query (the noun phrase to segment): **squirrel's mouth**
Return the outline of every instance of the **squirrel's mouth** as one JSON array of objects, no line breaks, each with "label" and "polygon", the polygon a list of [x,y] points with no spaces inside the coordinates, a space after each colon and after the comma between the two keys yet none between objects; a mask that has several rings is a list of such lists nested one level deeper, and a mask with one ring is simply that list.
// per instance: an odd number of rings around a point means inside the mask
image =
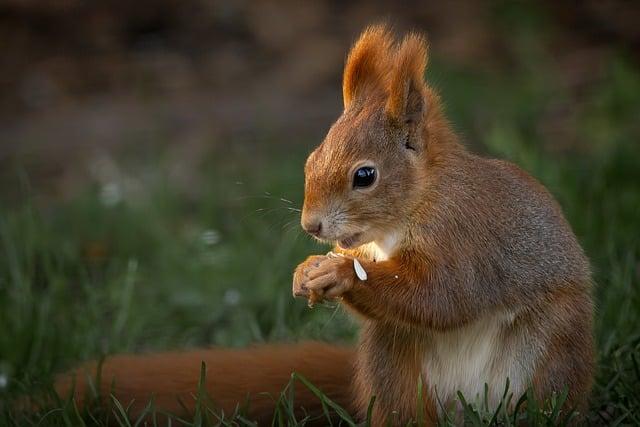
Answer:
[{"label": "squirrel's mouth", "polygon": [[339,240],[338,242],[339,246],[343,249],[351,249],[355,247],[359,246],[358,243],[362,235],[363,234],[359,232],[352,235],[344,239]]}]

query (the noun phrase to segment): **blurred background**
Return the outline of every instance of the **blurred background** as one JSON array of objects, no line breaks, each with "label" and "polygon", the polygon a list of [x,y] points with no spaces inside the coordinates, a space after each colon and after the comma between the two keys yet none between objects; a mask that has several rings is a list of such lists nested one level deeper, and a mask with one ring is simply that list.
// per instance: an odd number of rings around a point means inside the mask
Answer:
[{"label": "blurred background", "polygon": [[327,251],[300,233],[298,213],[302,199],[304,159],[341,112],[341,71],[349,47],[365,25],[386,20],[400,33],[414,29],[428,33],[431,49],[427,81],[441,92],[449,116],[467,145],[476,152],[512,160],[541,180],[559,200],[594,265],[598,303],[597,334],[601,363],[592,416],[600,422],[638,419],[640,374],[633,357],[639,357],[640,309],[640,223],[640,8],[635,1],[553,1],[519,2],[457,0],[448,2],[282,1],[158,1],[4,0],[0,4],[0,326],[0,395],[15,395],[47,382],[51,374],[83,360],[115,352],[216,345],[244,346],[250,343],[314,338],[353,343],[357,326],[337,307],[309,308],[289,295],[292,268],[310,253]]}]

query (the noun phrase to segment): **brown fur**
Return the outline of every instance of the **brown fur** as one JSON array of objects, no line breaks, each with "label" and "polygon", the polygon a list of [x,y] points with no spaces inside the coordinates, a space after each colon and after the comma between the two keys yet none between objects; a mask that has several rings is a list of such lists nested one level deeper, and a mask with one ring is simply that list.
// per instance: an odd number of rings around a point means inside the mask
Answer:
[{"label": "brown fur", "polygon": [[391,37],[386,27],[382,26],[372,26],[365,30],[351,50],[346,61],[343,77],[343,95],[344,105],[346,109],[357,97],[366,97],[367,90],[378,89],[387,77],[383,74],[386,67],[380,67],[381,63],[389,59],[388,51],[391,47]]},{"label": "brown fur", "polygon": [[427,62],[427,47],[426,42],[422,36],[418,34],[410,34],[404,38],[397,51],[395,61],[396,66],[392,68],[386,110],[387,114],[392,118],[400,120],[406,115],[407,110],[412,111],[412,101],[414,108],[418,107],[421,113],[422,100],[425,95],[422,91],[426,88],[423,83],[424,79],[424,72]]},{"label": "brown fur", "polygon": [[[195,414],[196,398],[202,361],[206,364],[206,390],[213,402],[212,409],[230,416],[238,406],[248,405],[248,419],[266,423],[272,420],[276,400],[290,380],[293,371],[302,375],[324,391],[330,398],[346,408],[351,408],[351,397],[349,391],[354,361],[354,350],[320,343],[310,342],[298,345],[270,345],[241,350],[217,349],[142,355],[121,355],[107,358],[101,368],[100,393],[103,403],[110,403],[110,393],[115,396],[125,408],[131,405],[131,416],[135,421],[153,396],[155,408],[184,418]],[[96,363],[92,362],[60,377],[56,383],[57,392],[65,398],[75,389],[74,398],[79,407],[83,407],[87,398],[92,396],[88,381],[96,382]],[[295,382],[295,400],[299,414],[322,415],[321,402],[303,384]]]},{"label": "brown fur", "polygon": [[[255,394],[262,391],[278,394],[294,369],[304,374],[336,400],[364,417],[371,397],[376,395],[373,424],[402,425],[422,412],[427,423],[435,423],[442,390],[447,405],[458,386],[476,391],[484,379],[497,388],[509,377],[519,393],[531,384],[540,399],[570,387],[568,407],[583,408],[589,393],[594,367],[592,332],[593,309],[589,263],[556,202],[542,185],[512,163],[473,156],[460,143],[443,115],[438,96],[423,80],[428,48],[421,35],[409,35],[397,46],[387,28],[379,26],[367,29],[353,47],[345,67],[343,86],[345,110],[305,164],[305,199],[301,222],[306,230],[321,222],[318,239],[335,243],[343,257],[315,255],[297,266],[293,280],[293,294],[313,301],[338,298],[363,321],[358,353],[319,344],[146,356],[121,356],[107,360],[103,382],[114,379],[116,395],[125,402],[135,399],[137,409],[154,392],[162,409],[180,412],[176,395],[191,403],[201,360],[209,367],[207,388],[227,414],[250,394],[254,417],[267,420],[273,408],[272,402]],[[353,189],[353,170],[364,164],[375,167],[379,175],[371,187]],[[318,410],[317,399],[301,390],[298,401],[310,411]],[[357,257],[369,276],[365,282],[356,278],[352,260]],[[60,391],[68,390],[68,375],[57,384]],[[422,402],[417,400],[419,382],[424,385]],[[487,334],[490,342],[477,341],[477,334]]]},{"label": "brown fur", "polygon": [[[336,247],[345,257],[314,256],[299,266],[294,276],[294,294],[314,300],[339,298],[362,319],[363,327],[357,362],[355,397],[363,415],[370,396],[377,395],[376,421],[382,423],[388,416],[394,424],[401,424],[416,416],[416,382],[421,378],[430,383],[430,374],[423,366],[425,354],[437,360],[436,345],[458,345],[463,352],[467,341],[480,346],[461,331],[487,321],[496,322],[496,342],[505,348],[490,348],[492,363],[509,368],[510,357],[523,363],[521,372],[508,371],[521,382],[519,392],[530,383],[541,399],[570,387],[568,406],[582,407],[589,393],[593,369],[591,282],[589,264],[556,202],[543,186],[511,163],[476,157],[459,144],[442,113],[438,97],[423,81],[427,47],[422,36],[408,35],[398,47],[391,61],[380,61],[378,68],[388,67],[387,76],[362,104],[347,104],[343,114],[332,127],[323,143],[310,155],[305,168],[305,200],[302,218],[303,227],[322,222],[319,239],[332,242],[347,242],[347,248]],[[353,167],[364,162],[375,166],[380,177],[371,188],[354,189],[352,185]],[[364,282],[354,274],[353,258],[357,257],[369,276]],[[388,256],[377,260],[379,249],[391,240]],[[434,414],[434,398],[426,396],[427,414]],[[379,55],[383,55],[391,41],[385,41]],[[434,391],[442,384],[434,383],[429,390]]]}]

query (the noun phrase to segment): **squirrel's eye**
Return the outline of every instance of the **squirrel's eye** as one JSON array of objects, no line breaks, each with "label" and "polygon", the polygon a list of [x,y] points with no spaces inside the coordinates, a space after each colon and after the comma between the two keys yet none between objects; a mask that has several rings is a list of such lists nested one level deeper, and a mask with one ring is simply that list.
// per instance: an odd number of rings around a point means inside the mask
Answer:
[{"label": "squirrel's eye", "polygon": [[353,183],[353,188],[362,188],[371,186],[375,182],[376,176],[376,172],[375,168],[369,166],[365,166],[356,170],[354,174]]}]

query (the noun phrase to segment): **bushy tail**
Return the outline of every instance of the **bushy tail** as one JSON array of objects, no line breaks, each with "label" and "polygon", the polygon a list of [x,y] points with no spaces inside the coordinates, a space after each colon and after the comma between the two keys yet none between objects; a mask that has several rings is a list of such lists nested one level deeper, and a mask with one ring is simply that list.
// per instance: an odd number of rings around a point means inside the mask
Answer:
[{"label": "bushy tail", "polygon": [[[129,411],[129,416],[134,419],[141,415],[153,397],[154,408],[160,413],[167,412],[183,418],[193,416],[196,410],[202,363],[206,366],[204,387],[214,410],[224,412],[227,416],[240,407],[246,407],[246,418],[263,422],[271,420],[280,394],[290,381],[292,372],[302,375],[321,390],[329,398],[347,410],[351,409],[352,403],[350,398],[355,354],[353,350],[316,342],[309,342],[296,345],[267,345],[244,349],[218,349],[138,355],[120,355],[106,358],[100,366],[95,362],[84,365],[72,372],[59,376],[54,387],[61,397],[66,399],[73,392],[76,403],[81,409],[96,392],[103,403],[109,403],[111,394]],[[295,407],[299,412],[313,415],[322,413],[322,403],[310,389],[298,383],[295,387]],[[101,373],[97,379],[98,365]]]}]

